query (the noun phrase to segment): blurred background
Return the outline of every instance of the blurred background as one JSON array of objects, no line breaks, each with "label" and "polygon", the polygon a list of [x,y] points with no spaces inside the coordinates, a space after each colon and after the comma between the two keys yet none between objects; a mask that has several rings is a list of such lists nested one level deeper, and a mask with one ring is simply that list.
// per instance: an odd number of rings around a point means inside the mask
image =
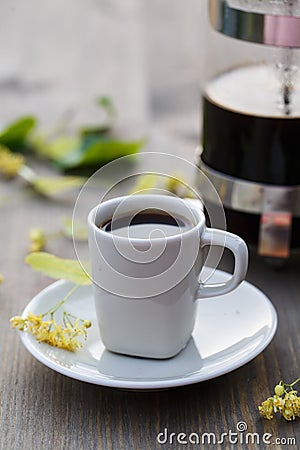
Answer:
[{"label": "blurred background", "polygon": [[157,128],[191,141],[196,145],[199,139],[200,119],[200,90],[204,75],[205,29],[204,31],[206,2],[191,0],[187,3],[168,0],[153,0],[149,2],[137,0],[71,0],[44,2],[33,0],[22,2],[15,0],[1,0],[0,5],[1,24],[0,33],[0,126],[22,115],[31,114],[38,116],[41,126],[48,126],[64,117],[71,119],[74,126],[99,120],[101,113],[94,103],[95,97],[103,94],[112,97],[118,110],[118,126],[148,132]]}]

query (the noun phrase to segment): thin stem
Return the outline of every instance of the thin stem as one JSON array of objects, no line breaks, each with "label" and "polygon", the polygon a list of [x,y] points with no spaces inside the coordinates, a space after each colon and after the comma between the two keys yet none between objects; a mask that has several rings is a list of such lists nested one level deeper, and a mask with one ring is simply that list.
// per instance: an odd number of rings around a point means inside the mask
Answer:
[{"label": "thin stem", "polygon": [[50,314],[52,319],[53,314],[60,308],[75,291],[79,286],[80,285],[75,285],[66,295],[62,300],[55,305],[42,315],[42,317],[46,317],[45,316]]},{"label": "thin stem", "polygon": [[66,295],[63,300],[64,300],[65,303],[69,297],[78,289],[79,285],[75,285]]},{"label": "thin stem", "polygon": [[43,315],[42,313],[42,317],[48,316],[49,314],[52,319],[53,314],[64,304],[65,300],[64,299],[60,301],[51,308],[46,312]]},{"label": "thin stem", "polygon": [[65,311],[63,314],[63,323],[65,327],[67,327],[66,318]]},{"label": "thin stem", "polygon": [[300,378],[297,379],[291,384],[288,386],[292,387],[297,383],[300,381]]},{"label": "thin stem", "polygon": [[30,184],[33,184],[37,177],[37,175],[35,171],[30,167],[24,164],[20,169],[18,173],[19,176],[24,180]]},{"label": "thin stem", "polygon": [[70,313],[65,313],[69,316],[67,317],[72,317],[72,318],[77,320],[78,318],[82,323],[84,320],[75,316]]},{"label": "thin stem", "polygon": [[72,328],[73,327],[73,323],[71,321],[69,317],[69,315],[65,310],[64,313],[64,321],[65,325],[67,320],[69,324]]}]

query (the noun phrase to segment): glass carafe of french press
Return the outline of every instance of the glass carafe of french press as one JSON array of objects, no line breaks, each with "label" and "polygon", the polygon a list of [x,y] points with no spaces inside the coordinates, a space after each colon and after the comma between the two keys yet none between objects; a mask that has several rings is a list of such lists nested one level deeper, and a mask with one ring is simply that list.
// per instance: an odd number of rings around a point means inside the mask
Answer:
[{"label": "glass carafe of french press", "polygon": [[239,234],[249,242],[256,245],[259,253],[263,255],[284,258],[289,256],[291,248],[300,248],[300,40],[300,0],[209,0],[209,16],[210,26],[208,43],[209,49],[207,65],[208,76],[203,91],[202,153],[199,158],[199,166],[213,182],[225,206],[229,230]]}]

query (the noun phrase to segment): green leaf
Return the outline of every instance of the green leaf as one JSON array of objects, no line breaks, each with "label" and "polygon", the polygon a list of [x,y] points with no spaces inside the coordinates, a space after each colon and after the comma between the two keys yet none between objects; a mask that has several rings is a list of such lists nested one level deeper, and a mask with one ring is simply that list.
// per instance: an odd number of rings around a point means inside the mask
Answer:
[{"label": "green leaf", "polygon": [[85,177],[73,176],[48,177],[40,177],[38,176],[33,179],[32,184],[33,188],[39,193],[46,196],[51,196],[69,190],[80,187],[85,183],[86,179]]},{"label": "green leaf", "polygon": [[0,133],[0,144],[5,145],[13,149],[24,146],[25,145],[25,141],[27,137],[29,132],[33,129],[36,124],[36,118],[29,116],[21,118],[11,124],[5,129]]},{"label": "green leaf", "polygon": [[42,134],[36,135],[31,138],[31,144],[35,152],[39,155],[47,158],[54,161],[59,161],[65,158],[70,153],[76,149],[80,143],[79,139],[66,136],[61,137],[51,141],[48,141]]},{"label": "green leaf", "polygon": [[88,137],[95,137],[99,139],[103,137],[107,137],[111,130],[110,126],[106,124],[102,124],[104,125],[96,126],[90,126],[85,127],[80,130],[80,136],[84,139]]},{"label": "green leaf", "polygon": [[113,122],[117,115],[117,112],[113,102],[109,97],[105,96],[101,96],[96,99],[98,105],[105,111],[106,115],[106,119],[102,124],[94,126],[84,126],[80,132],[80,136],[83,138],[92,136],[100,138],[101,137],[109,137],[108,135],[111,131],[112,126]]},{"label": "green leaf", "polygon": [[101,97],[97,98],[97,103],[106,111],[107,115],[109,118],[113,118],[117,115],[116,110],[116,109],[113,102],[109,97],[105,96],[99,96]]},{"label": "green leaf", "polygon": [[60,161],[60,166],[65,169],[94,166],[96,168],[120,157],[137,153],[145,142],[144,140],[130,141],[107,140],[93,139],[89,138],[87,143],[84,141],[81,147],[75,152],[70,153],[64,160]]},{"label": "green leaf", "polygon": [[55,279],[63,279],[68,280],[76,284],[81,285],[87,285],[91,284],[91,279],[89,275],[85,272],[79,262],[76,260],[59,258],[52,254],[44,252],[36,252],[29,254],[26,258],[26,262],[35,270]]},{"label": "green leaf", "polygon": [[84,224],[77,221],[73,221],[72,218],[67,217],[63,219],[62,228],[62,232],[66,237],[70,238],[74,238],[75,240],[86,241],[88,238],[88,233],[87,226],[84,226]]}]

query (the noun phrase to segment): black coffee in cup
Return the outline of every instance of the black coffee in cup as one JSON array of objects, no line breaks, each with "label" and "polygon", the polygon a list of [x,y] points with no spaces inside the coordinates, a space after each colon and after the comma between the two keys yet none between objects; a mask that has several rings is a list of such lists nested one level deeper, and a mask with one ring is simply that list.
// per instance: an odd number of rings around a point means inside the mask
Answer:
[{"label": "black coffee in cup", "polygon": [[164,211],[157,209],[145,209],[135,214],[133,213],[127,216],[114,217],[104,223],[99,225],[99,228],[107,232],[120,236],[128,236],[132,238],[145,238],[154,237],[160,238],[164,235],[167,236],[176,235],[186,231],[194,226],[187,218],[176,216]]}]

